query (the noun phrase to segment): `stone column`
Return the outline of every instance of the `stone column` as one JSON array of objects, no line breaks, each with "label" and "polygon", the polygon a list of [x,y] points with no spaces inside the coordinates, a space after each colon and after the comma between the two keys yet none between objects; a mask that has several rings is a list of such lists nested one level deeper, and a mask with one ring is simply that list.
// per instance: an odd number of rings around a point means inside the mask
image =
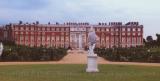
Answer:
[{"label": "stone column", "polygon": [[3,45],[4,44],[0,43],[0,57],[2,55],[3,49]]},{"label": "stone column", "polygon": [[91,55],[93,54],[88,54],[87,59],[87,67],[86,72],[99,72],[97,62],[97,54]]},{"label": "stone column", "polygon": [[79,37],[79,49],[82,50],[82,34],[80,32]]},{"label": "stone column", "polygon": [[74,37],[74,46],[73,44],[75,50],[77,47],[77,36],[75,32]]}]

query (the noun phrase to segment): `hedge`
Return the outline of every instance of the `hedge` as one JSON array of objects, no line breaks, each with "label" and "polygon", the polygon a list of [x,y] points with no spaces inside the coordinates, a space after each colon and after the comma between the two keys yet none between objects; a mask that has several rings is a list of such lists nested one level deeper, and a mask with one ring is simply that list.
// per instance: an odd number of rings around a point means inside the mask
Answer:
[{"label": "hedge", "polygon": [[29,47],[23,46],[13,45],[15,46],[11,45],[13,46],[4,46],[4,49],[2,54],[0,58],[0,61],[57,61],[62,59],[67,53],[67,49],[63,48],[53,48],[37,47]]},{"label": "hedge", "polygon": [[160,51],[151,51],[147,49],[149,48],[115,48],[113,49],[109,48],[96,48],[95,51],[100,57],[102,57],[107,60],[111,61],[115,61],[128,62],[149,62],[160,63]]}]

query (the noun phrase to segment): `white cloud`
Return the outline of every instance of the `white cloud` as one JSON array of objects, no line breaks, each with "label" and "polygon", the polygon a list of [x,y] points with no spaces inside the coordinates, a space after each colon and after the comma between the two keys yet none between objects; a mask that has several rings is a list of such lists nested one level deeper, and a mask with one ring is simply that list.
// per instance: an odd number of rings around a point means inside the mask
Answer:
[{"label": "white cloud", "polygon": [[[158,30],[160,30],[159,26],[160,24],[158,21],[160,21],[160,15],[159,17],[160,11],[159,0],[46,0],[45,1],[45,4],[41,3],[44,2],[44,0],[39,0],[42,1],[40,2],[35,4],[30,0],[26,3],[28,4],[23,7],[17,6],[19,0],[14,0],[14,3],[10,3],[5,1],[5,0],[1,0],[0,3],[0,19],[1,17],[0,23],[3,19],[6,21],[11,22],[15,22],[19,20],[28,21],[33,21],[38,20],[43,23],[47,23],[49,21],[53,22],[60,21],[58,22],[75,21],[83,22],[87,21],[93,23],[102,22],[102,21],[106,22],[113,21],[120,21],[124,22],[131,21],[138,21],[142,24],[144,25],[145,35],[153,35],[156,33],[160,33]],[[25,4],[27,0],[20,1]],[[13,8],[8,5],[11,4],[14,6]],[[11,0],[6,0],[8,1],[10,1]],[[4,1],[5,3],[2,2]],[[29,4],[30,3],[31,3],[33,4]],[[152,30],[154,31],[149,31]]]}]

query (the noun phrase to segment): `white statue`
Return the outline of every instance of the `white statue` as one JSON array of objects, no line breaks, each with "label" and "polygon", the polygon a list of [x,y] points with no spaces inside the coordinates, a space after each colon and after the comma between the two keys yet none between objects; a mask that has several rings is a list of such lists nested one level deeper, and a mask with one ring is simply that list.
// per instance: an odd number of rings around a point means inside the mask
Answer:
[{"label": "white statue", "polygon": [[0,43],[0,57],[2,55],[3,49],[3,45],[4,44]]},{"label": "white statue", "polygon": [[89,54],[94,54],[94,50],[96,43],[96,42],[98,39],[98,37],[95,32],[93,28],[94,27],[91,27],[88,35],[89,49]]},{"label": "white statue", "polygon": [[91,27],[88,35],[89,48],[89,52],[87,58],[87,65],[86,72],[99,72],[97,62],[97,54],[94,54],[94,50],[96,43],[96,42],[98,39],[98,38],[93,28],[94,27]]}]

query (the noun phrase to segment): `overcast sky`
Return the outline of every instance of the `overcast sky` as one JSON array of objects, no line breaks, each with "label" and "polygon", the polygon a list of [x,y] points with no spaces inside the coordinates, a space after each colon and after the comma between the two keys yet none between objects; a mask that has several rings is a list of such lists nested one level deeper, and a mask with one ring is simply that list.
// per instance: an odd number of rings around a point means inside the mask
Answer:
[{"label": "overcast sky", "polygon": [[56,21],[61,23],[70,21],[79,22],[88,22],[96,24],[99,22],[105,22],[116,21],[125,23],[129,21],[136,21],[140,22],[140,24],[144,25],[144,36],[151,35],[155,38],[155,34],[160,32],[160,0],[0,0],[0,24],[6,24],[11,22],[14,23],[19,22],[19,20],[21,20],[25,22],[31,22],[40,21],[40,23],[46,23],[50,21],[51,23],[56,22]]}]

